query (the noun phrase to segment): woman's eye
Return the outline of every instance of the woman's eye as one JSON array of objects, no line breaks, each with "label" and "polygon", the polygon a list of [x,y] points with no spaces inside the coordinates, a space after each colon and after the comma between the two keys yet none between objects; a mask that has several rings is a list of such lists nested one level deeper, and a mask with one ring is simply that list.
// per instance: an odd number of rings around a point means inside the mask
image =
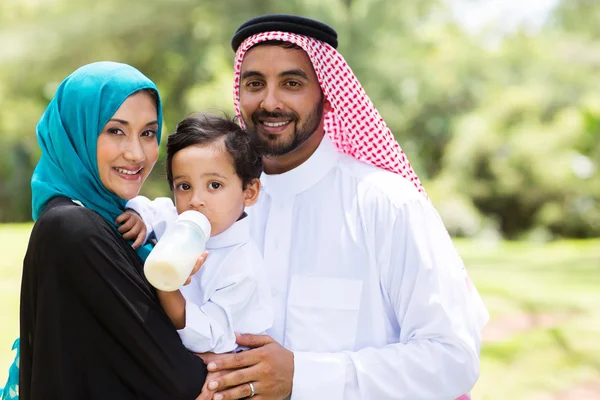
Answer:
[{"label": "woman's eye", "polygon": [[152,130],[147,130],[143,132],[142,132],[141,136],[144,137],[152,137],[156,136],[156,131]]},{"label": "woman's eye", "polygon": [[124,134],[124,132],[119,128],[108,128],[107,131],[108,133],[117,135]]},{"label": "woman's eye", "polygon": [[222,185],[220,183],[216,182],[211,182],[209,185],[211,189],[215,189],[215,190],[220,188]]}]

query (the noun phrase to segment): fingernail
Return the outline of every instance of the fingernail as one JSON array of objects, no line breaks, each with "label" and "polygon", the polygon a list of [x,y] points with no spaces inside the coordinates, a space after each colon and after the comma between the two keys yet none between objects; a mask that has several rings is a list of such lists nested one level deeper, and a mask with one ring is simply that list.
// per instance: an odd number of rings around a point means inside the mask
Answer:
[{"label": "fingernail", "polygon": [[[217,381],[211,381],[208,386],[209,389],[212,390],[216,389],[218,386],[218,385]],[[216,397],[215,398],[216,400]]]},{"label": "fingernail", "polygon": [[214,371],[217,367],[217,366],[214,362],[210,362],[207,367],[209,371]]},{"label": "fingernail", "polygon": [[223,395],[219,394],[215,394],[213,398],[215,400],[221,400],[223,399]]}]

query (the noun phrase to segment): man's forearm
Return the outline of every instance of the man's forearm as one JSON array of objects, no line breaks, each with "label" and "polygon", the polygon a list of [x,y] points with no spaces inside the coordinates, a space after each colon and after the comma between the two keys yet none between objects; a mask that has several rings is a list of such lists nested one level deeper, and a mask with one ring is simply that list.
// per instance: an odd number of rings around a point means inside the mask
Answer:
[{"label": "man's forearm", "polygon": [[354,352],[324,353],[294,352],[294,371],[292,400],[303,400],[317,398],[324,398],[338,400],[373,398],[382,399],[443,399],[452,400],[470,391],[477,379],[479,371],[479,361],[474,351],[458,346],[439,343],[429,340],[415,340],[405,344],[392,344],[379,349],[367,348]]}]

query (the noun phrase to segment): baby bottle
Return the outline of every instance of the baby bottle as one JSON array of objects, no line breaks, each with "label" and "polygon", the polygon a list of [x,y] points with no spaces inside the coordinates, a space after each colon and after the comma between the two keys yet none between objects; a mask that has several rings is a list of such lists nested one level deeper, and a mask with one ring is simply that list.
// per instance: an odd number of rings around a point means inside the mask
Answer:
[{"label": "baby bottle", "polygon": [[164,291],[175,291],[183,285],[189,276],[199,256],[204,252],[206,242],[210,236],[211,226],[207,218],[197,211],[189,210],[180,214],[174,223],[169,226],[147,258],[144,265],[144,272],[147,279],[155,288]]}]

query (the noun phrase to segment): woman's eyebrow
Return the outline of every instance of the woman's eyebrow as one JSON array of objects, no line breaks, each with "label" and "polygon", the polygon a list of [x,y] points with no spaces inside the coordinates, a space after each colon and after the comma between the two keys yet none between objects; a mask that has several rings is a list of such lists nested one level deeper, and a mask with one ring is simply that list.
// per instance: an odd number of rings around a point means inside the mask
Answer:
[{"label": "woman's eyebrow", "polygon": [[[128,121],[115,118],[111,118],[109,121],[109,122],[111,121],[120,123],[124,125],[129,125],[129,123]],[[156,120],[149,122],[145,125],[148,126],[158,124],[158,121]]]}]

